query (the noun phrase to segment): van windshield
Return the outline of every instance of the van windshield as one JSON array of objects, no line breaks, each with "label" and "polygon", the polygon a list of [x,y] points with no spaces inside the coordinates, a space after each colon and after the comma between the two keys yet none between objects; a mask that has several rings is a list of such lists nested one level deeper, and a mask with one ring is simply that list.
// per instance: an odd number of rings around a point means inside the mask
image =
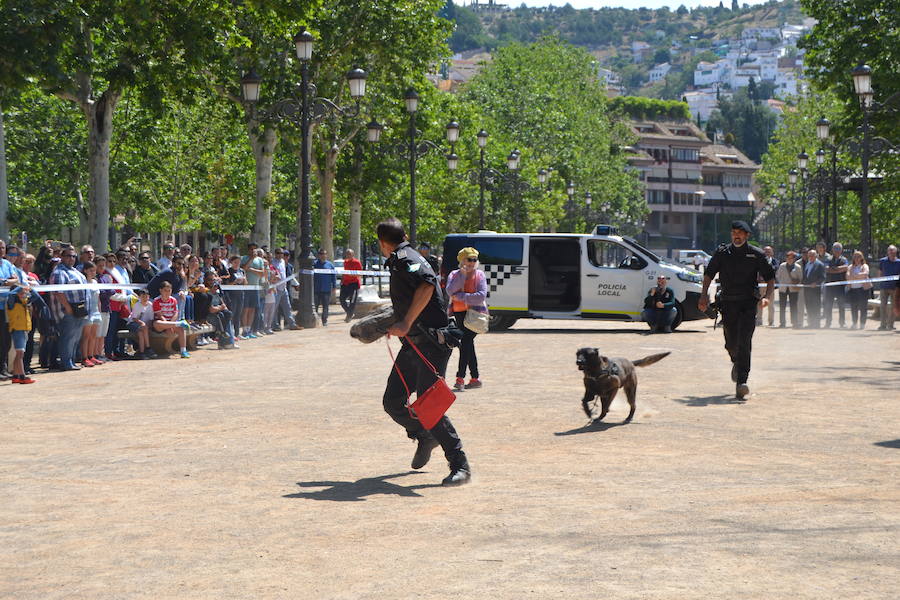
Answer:
[{"label": "van windshield", "polygon": [[662,262],[667,262],[653,252],[642,246],[637,241],[632,238],[623,236],[623,240],[630,245],[635,248],[639,250],[649,258],[655,262],[659,263]]}]

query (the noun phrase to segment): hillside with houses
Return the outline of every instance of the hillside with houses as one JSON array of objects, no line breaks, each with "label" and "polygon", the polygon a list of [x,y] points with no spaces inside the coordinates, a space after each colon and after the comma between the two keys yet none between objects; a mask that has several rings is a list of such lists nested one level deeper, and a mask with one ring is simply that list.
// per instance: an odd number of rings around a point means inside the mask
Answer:
[{"label": "hillside with houses", "polygon": [[508,43],[517,42],[528,43],[548,34],[587,48],[596,59],[598,77],[606,87],[609,96],[636,95],[652,98],[686,100],[695,119],[705,124],[721,100],[754,83],[754,95],[776,113],[783,112],[784,104],[803,90],[804,52],[797,48],[797,41],[808,32],[812,24],[800,11],[795,0],[740,7],[734,2],[729,10],[726,6],[648,10],[613,8],[575,10],[571,7],[514,8],[490,1],[473,0],[465,6],[455,6],[451,11],[457,26],[450,46],[457,53],[444,71],[445,87],[450,88],[462,84],[478,72],[479,65],[490,60],[490,50]]}]

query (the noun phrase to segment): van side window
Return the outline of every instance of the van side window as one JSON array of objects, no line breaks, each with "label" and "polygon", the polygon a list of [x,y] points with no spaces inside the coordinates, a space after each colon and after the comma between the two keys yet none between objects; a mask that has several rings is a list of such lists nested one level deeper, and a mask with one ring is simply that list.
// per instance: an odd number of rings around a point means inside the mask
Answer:
[{"label": "van side window", "polygon": [[517,237],[470,237],[463,235],[449,235],[444,241],[444,258],[449,261],[450,267],[448,271],[456,268],[456,254],[464,247],[473,247],[479,251],[479,261],[483,264],[510,265],[521,265],[523,261],[524,249],[524,239]]},{"label": "van side window", "polygon": [[645,260],[626,247],[613,241],[592,239],[588,241],[588,257],[591,264],[596,267],[604,268],[641,269],[648,265]]}]

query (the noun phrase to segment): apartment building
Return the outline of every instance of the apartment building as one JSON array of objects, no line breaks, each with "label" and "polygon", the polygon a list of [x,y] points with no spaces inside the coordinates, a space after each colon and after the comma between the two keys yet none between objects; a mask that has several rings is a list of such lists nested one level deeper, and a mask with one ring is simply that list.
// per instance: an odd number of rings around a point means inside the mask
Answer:
[{"label": "apartment building", "polygon": [[734,147],[710,143],[704,132],[691,122],[633,121],[629,124],[638,141],[629,151],[629,163],[644,184],[645,196],[650,211],[641,236],[648,247],[664,256],[679,248],[700,248],[711,250],[718,244],[731,219],[749,218],[755,198],[752,192],[752,176],[759,167]]}]

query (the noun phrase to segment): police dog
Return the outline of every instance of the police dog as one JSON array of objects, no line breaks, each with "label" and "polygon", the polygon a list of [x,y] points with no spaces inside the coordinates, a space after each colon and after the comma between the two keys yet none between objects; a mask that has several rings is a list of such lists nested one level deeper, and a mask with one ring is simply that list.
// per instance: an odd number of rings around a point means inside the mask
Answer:
[{"label": "police dog", "polygon": [[595,420],[602,420],[606,415],[613,399],[620,388],[624,388],[631,410],[624,422],[630,422],[635,412],[636,404],[637,377],[635,367],[644,367],[655,363],[669,355],[670,352],[654,354],[632,362],[623,358],[610,358],[600,355],[597,348],[584,347],[576,351],[576,365],[584,374],[585,393],[582,402],[583,410],[590,420],[594,421],[593,410],[596,406],[596,399],[598,395],[601,403],[601,413]]}]

